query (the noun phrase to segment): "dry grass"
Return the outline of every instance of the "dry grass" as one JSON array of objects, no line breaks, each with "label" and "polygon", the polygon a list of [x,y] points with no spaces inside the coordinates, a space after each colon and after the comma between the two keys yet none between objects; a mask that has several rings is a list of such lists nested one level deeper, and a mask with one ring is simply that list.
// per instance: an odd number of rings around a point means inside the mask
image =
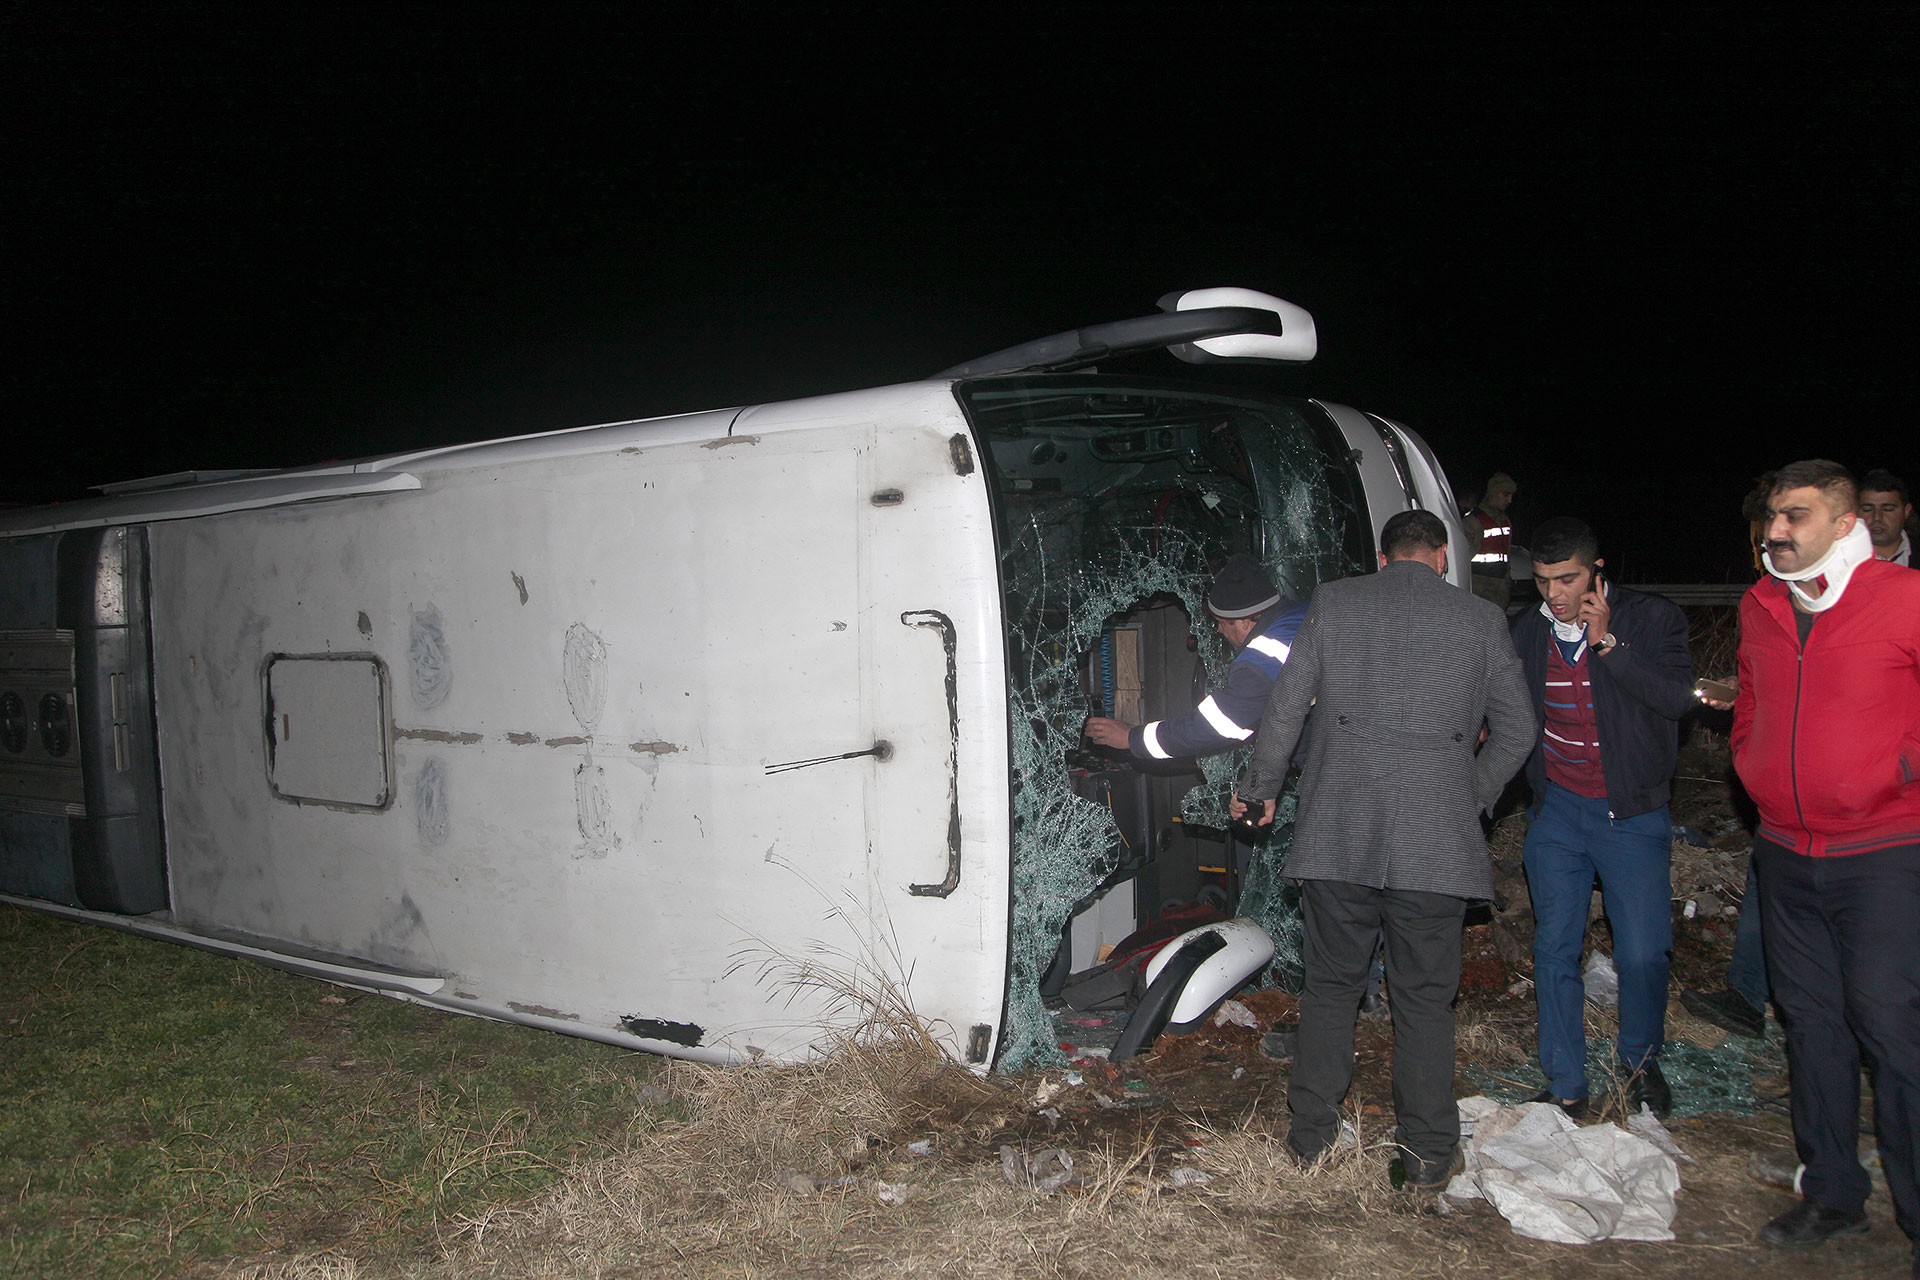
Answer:
[{"label": "dry grass", "polygon": [[[1743,1121],[1754,1132],[1716,1145],[1705,1129],[1679,1135],[1703,1155],[1688,1184],[1713,1189],[1720,1202],[1689,1210],[1700,1225],[1671,1246],[1605,1245],[1579,1250],[1518,1239],[1485,1207],[1443,1208],[1438,1199],[1388,1189],[1389,1124],[1373,1106],[1350,1109],[1359,1141],[1308,1168],[1297,1167],[1285,1145],[1285,1106],[1267,1100],[1226,1121],[1205,1122],[1170,1099],[1157,1108],[1121,1110],[1054,1092],[1039,1106],[1040,1077],[982,1079],[929,1051],[917,1037],[869,1033],[808,1065],[726,1069],[676,1063],[664,1072],[681,1120],[655,1120],[617,1154],[577,1166],[538,1198],[454,1220],[433,1252],[402,1258],[339,1249],[303,1256],[242,1260],[203,1274],[235,1280],[347,1280],[685,1276],[876,1277],[1256,1277],[1727,1276],[1748,1272],[1761,1255],[1751,1239],[1757,1213],[1743,1170],[1752,1145],[1782,1142],[1777,1121]],[[1003,1147],[1020,1160],[1058,1149],[1072,1158],[1073,1180],[1049,1195],[1003,1173]],[[1483,1047],[1512,1049],[1495,1023],[1470,1022]],[[1041,1113],[1060,1112],[1057,1129]]]},{"label": "dry grass", "polygon": [[1692,656],[1697,675],[1723,679],[1736,670],[1738,630],[1738,607],[1714,606],[1694,606],[1685,609],[1688,619]]},{"label": "dry grass", "polygon": [[1532,1057],[1534,1028],[1532,1023],[1530,1006],[1516,1014],[1511,1006],[1469,1005],[1460,1007],[1456,1019],[1456,1044],[1463,1059],[1502,1072],[1526,1067]]},{"label": "dry grass", "polygon": [[[1250,1032],[1203,1033],[1163,1043],[1122,1070],[1086,1062],[1075,1084],[1063,1072],[983,1078],[952,1063],[913,1016],[901,986],[877,979],[839,980],[818,964],[792,971],[796,983],[845,983],[838,994],[868,1012],[833,1052],[811,1063],[726,1069],[675,1062],[661,1069],[648,1091],[658,1095],[617,1152],[575,1166],[540,1195],[449,1218],[435,1247],[406,1257],[345,1246],[311,1254],[234,1260],[203,1275],[228,1280],[347,1280],[689,1276],[886,1278],[941,1277],[1410,1277],[1736,1277],[1764,1262],[1783,1276],[1815,1273],[1767,1256],[1753,1231],[1786,1204],[1745,1176],[1755,1146],[1785,1147],[1783,1120],[1753,1116],[1727,1136],[1710,1120],[1680,1122],[1675,1133],[1701,1160],[1686,1171],[1678,1242],[1566,1247],[1519,1239],[1491,1208],[1390,1190],[1391,1110],[1383,1049],[1363,1037],[1362,1066],[1348,1114],[1358,1141],[1303,1169],[1287,1150],[1284,1073],[1257,1057]],[[1533,1035],[1530,1001],[1499,999],[1463,1006],[1458,1023],[1463,1061],[1525,1074]],[[1871,1247],[1819,1261],[1822,1277],[1877,1274],[1903,1247],[1883,1219]],[[1612,1039],[1613,1012],[1589,1005],[1589,1034]],[[1595,1081],[1603,1110],[1621,1111],[1620,1088]]]},{"label": "dry grass", "polygon": [[[575,1164],[540,1194],[446,1217],[432,1247],[398,1257],[382,1240],[335,1237],[327,1250],[238,1259],[194,1273],[212,1280],[348,1280],[682,1276],[911,1278],[952,1277],[1446,1277],[1450,1280],[1689,1276],[1725,1280],[1764,1268],[1780,1278],[1892,1275],[1908,1256],[1880,1195],[1870,1202],[1874,1233],[1811,1257],[1783,1257],[1755,1243],[1755,1230],[1790,1201],[1747,1176],[1756,1150],[1791,1151],[1782,1116],[1710,1117],[1674,1122],[1675,1137],[1699,1162],[1685,1167],[1676,1242],[1575,1248],[1519,1239],[1484,1202],[1463,1207],[1390,1189],[1390,1056],[1379,1027],[1362,1037],[1360,1069],[1348,1115],[1359,1140],[1308,1169],[1296,1166],[1286,1146],[1285,1070],[1257,1056],[1254,1032],[1233,1029],[1168,1040],[1121,1070],[1083,1062],[1077,1084],[1060,1072],[985,1079],[951,1063],[912,1014],[905,979],[876,976],[888,955],[823,949],[809,963],[782,969],[779,958],[750,953],[741,960],[850,1012],[853,1025],[835,1052],[807,1064],[726,1069],[670,1063],[651,1078],[639,1117],[605,1156]],[[1532,1001],[1494,987],[1459,1010],[1460,1059],[1503,1075],[1530,1076]],[[1738,858],[1676,848],[1676,885],[1729,881]],[[470,1133],[467,1150],[513,1149],[512,1127]],[[1617,1032],[1614,1011],[1588,1006],[1588,1033],[1609,1042]],[[1595,1081],[1598,1102],[1617,1115],[1623,1082]],[[1275,992],[1255,994],[1265,1022],[1283,1012]]]},{"label": "dry grass", "polygon": [[[1304,1274],[1362,1274],[1365,1246],[1352,1229],[1357,1220],[1378,1216],[1419,1219],[1416,1202],[1386,1189],[1386,1136],[1363,1129],[1361,1143],[1306,1170],[1295,1167],[1278,1132],[1259,1116],[1224,1131],[1167,1117],[1103,1134],[1088,1130],[1025,1140],[1016,1133],[1028,1120],[1027,1081],[981,1079],[907,1043],[849,1044],[830,1058],[810,1065],[731,1070],[676,1064],[670,1083],[692,1120],[658,1125],[620,1155],[579,1167],[559,1186],[530,1202],[458,1221],[433,1258],[356,1261],[338,1254],[237,1263],[223,1274],[253,1280],[370,1280],[374,1277],[737,1275],[807,1276],[1264,1274],[1283,1236]],[[996,1141],[1027,1156],[1048,1145],[1071,1151],[1075,1178],[1052,1196],[1006,1179]],[[1307,1247],[1286,1223],[1348,1224]],[[907,1147],[930,1140],[933,1153],[916,1157]],[[1203,1239],[1214,1257],[1194,1256]]]}]

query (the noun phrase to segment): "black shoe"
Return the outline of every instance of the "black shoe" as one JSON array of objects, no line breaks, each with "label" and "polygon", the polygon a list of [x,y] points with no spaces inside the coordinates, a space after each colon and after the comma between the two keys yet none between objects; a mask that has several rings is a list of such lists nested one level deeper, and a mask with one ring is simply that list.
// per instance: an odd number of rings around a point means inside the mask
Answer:
[{"label": "black shoe", "polygon": [[1327,1144],[1310,1153],[1296,1146],[1289,1137],[1284,1144],[1287,1155],[1296,1168],[1303,1170],[1309,1169],[1328,1152],[1332,1149],[1332,1144]]},{"label": "black shoe", "polygon": [[1552,1093],[1550,1089],[1545,1089],[1527,1100],[1533,1103],[1547,1103],[1558,1107],[1571,1119],[1578,1121],[1585,1119],[1589,1111],[1589,1098],[1585,1096],[1568,1099],[1559,1098]]},{"label": "black shoe", "polygon": [[1690,1013],[1727,1031],[1751,1038],[1764,1037],[1765,1017],[1764,1011],[1756,1009],[1742,996],[1730,989],[1710,992],[1689,988],[1681,991],[1680,1002]]},{"label": "black shoe", "polygon": [[1797,1206],[1769,1222],[1760,1233],[1760,1240],[1775,1247],[1801,1249],[1813,1247],[1837,1236],[1864,1233],[1868,1228],[1864,1208],[1846,1211],[1828,1209],[1809,1199],[1803,1199]]},{"label": "black shoe", "polygon": [[1643,1104],[1658,1118],[1664,1120],[1668,1118],[1671,1108],[1671,1090],[1656,1060],[1649,1058],[1643,1067],[1629,1078],[1625,1091],[1628,1115],[1636,1114]]},{"label": "black shoe", "polygon": [[1389,1179],[1393,1187],[1422,1192],[1437,1192],[1445,1189],[1452,1177],[1464,1167],[1464,1159],[1457,1147],[1444,1158],[1426,1160],[1403,1148],[1400,1156],[1390,1164]]}]

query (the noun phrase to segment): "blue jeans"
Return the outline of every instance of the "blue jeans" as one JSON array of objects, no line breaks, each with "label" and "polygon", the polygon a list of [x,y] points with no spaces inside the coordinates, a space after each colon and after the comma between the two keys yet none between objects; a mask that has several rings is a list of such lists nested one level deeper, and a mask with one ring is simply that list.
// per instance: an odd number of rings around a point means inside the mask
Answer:
[{"label": "blue jeans", "polygon": [[1529,827],[1523,854],[1536,921],[1534,953],[1540,1060],[1551,1092],[1561,1098],[1587,1097],[1584,985],[1580,961],[1592,889],[1597,876],[1614,941],[1613,963],[1619,979],[1620,1019],[1618,1053],[1625,1068],[1638,1069],[1658,1054],[1663,1044],[1671,945],[1671,824],[1666,807],[1618,821],[1610,817],[1608,800],[1585,798],[1549,782],[1544,803]]}]

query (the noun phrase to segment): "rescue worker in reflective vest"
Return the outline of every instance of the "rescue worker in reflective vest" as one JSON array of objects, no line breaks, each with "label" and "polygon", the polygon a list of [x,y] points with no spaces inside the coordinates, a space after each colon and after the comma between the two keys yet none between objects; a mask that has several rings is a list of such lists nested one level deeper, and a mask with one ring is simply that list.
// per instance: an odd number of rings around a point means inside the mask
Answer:
[{"label": "rescue worker in reflective vest", "polygon": [[1471,582],[1474,593],[1506,609],[1511,598],[1510,561],[1513,540],[1509,508],[1517,489],[1515,481],[1504,472],[1497,472],[1489,478],[1481,504],[1465,516],[1466,531],[1472,548]]},{"label": "rescue worker in reflective vest", "polygon": [[1230,558],[1212,582],[1205,604],[1220,634],[1237,650],[1224,683],[1191,710],[1137,727],[1101,715],[1088,718],[1085,734],[1095,743],[1114,750],[1128,750],[1135,758],[1160,760],[1194,758],[1222,753],[1247,744],[1260,723],[1274,682],[1308,609],[1304,602],[1287,602],[1256,559],[1243,553]]}]

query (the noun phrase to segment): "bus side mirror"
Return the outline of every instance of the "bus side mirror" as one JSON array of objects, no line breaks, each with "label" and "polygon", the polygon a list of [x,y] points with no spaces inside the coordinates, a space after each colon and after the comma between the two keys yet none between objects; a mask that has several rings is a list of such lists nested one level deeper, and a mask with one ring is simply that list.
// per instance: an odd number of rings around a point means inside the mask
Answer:
[{"label": "bus side mirror", "polygon": [[1174,312],[1220,307],[1248,307],[1275,312],[1281,319],[1280,334],[1239,333],[1204,339],[1167,348],[1175,357],[1191,363],[1212,363],[1230,361],[1264,361],[1307,362],[1317,355],[1317,336],[1313,318],[1306,309],[1276,297],[1244,288],[1222,287],[1168,294],[1158,302],[1163,311]]}]

